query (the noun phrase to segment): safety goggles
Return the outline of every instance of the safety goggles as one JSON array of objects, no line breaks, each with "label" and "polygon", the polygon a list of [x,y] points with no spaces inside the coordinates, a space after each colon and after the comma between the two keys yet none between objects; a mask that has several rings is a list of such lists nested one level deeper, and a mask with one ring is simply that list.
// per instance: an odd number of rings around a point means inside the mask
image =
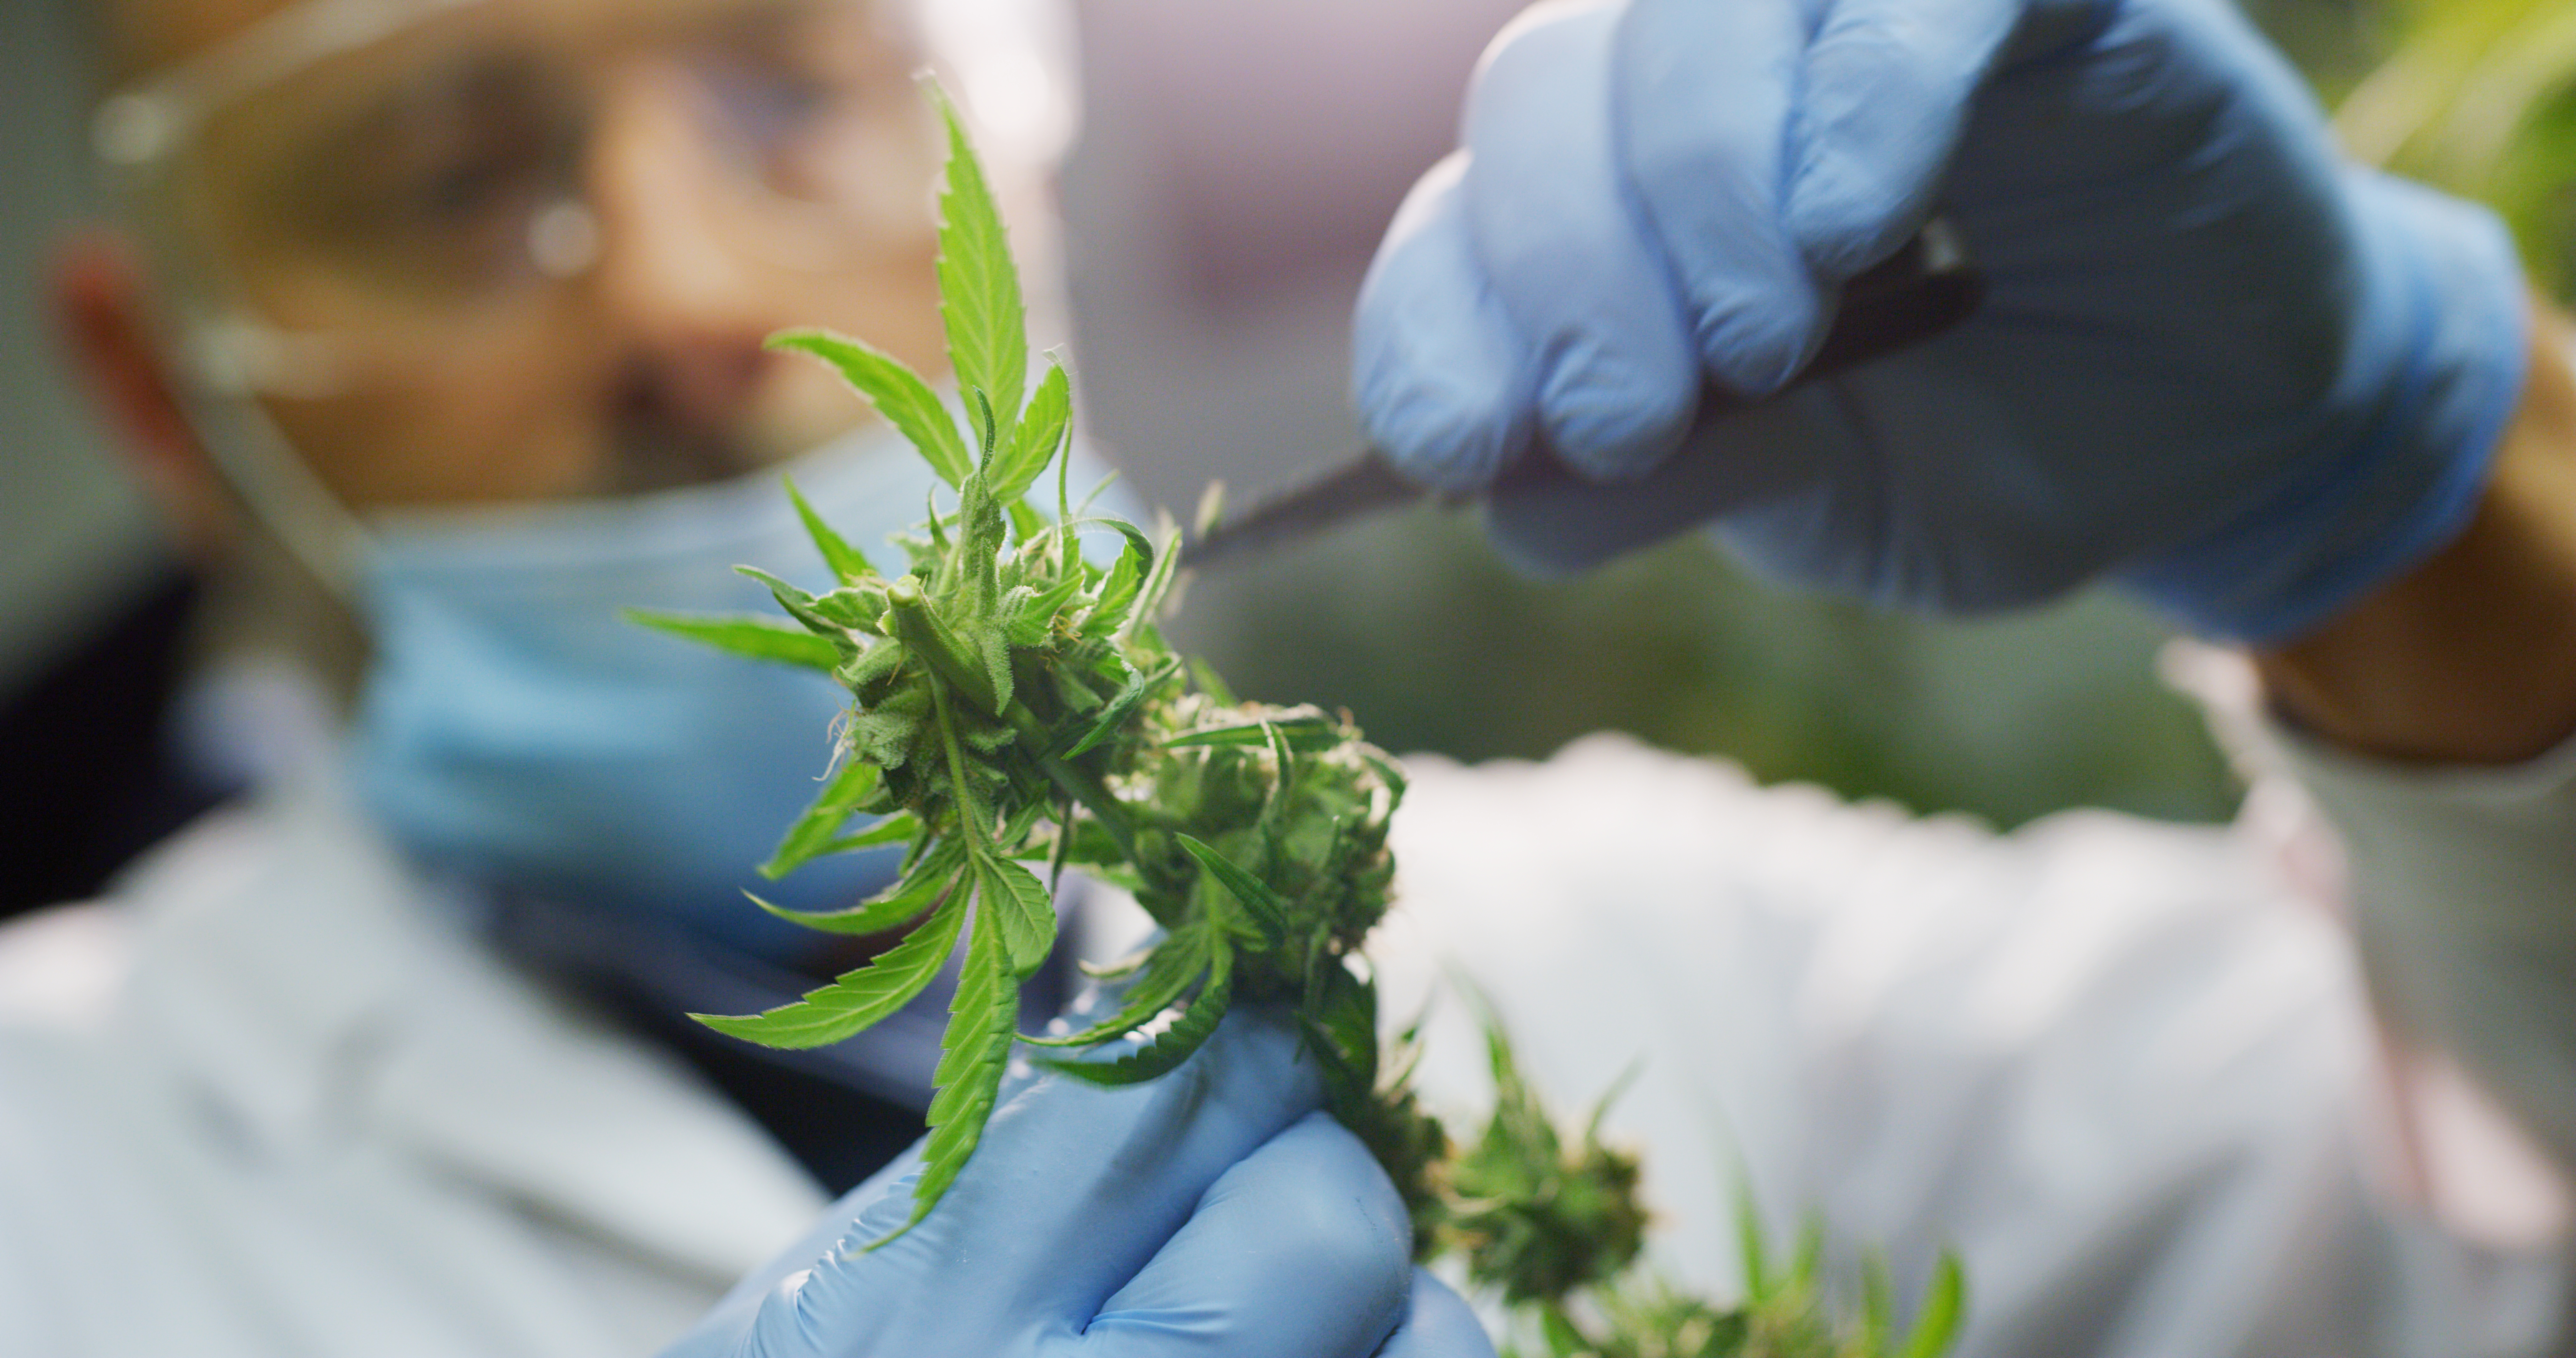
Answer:
[{"label": "safety goggles", "polygon": [[692,202],[731,247],[781,268],[830,272],[924,229],[934,144],[909,74],[920,61],[901,6],[850,0],[302,0],[214,47],[119,91],[99,106],[93,138],[137,220],[194,295],[186,338],[201,374],[219,387],[288,395],[327,395],[362,369],[457,351],[528,330],[600,256],[603,157],[644,157],[660,173],[689,172]]}]

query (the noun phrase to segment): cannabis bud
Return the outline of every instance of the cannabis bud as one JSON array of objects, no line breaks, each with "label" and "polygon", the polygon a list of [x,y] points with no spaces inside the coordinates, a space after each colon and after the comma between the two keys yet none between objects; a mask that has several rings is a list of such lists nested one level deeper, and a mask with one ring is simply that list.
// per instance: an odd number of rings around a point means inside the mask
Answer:
[{"label": "cannabis bud", "polygon": [[[1411,1091],[1413,1039],[1380,1044],[1377,997],[1359,949],[1390,903],[1389,822],[1406,789],[1401,770],[1343,715],[1239,701],[1210,670],[1175,656],[1156,629],[1176,575],[1178,534],[1079,514],[1066,486],[1071,383],[1055,363],[1029,388],[1023,303],[998,213],[958,118],[933,87],[949,140],[937,270],[962,422],[920,376],[860,340],[808,330],[771,340],[829,363],[912,443],[956,497],[899,542],[906,567],[889,575],[787,490],[837,585],[816,595],[752,568],[789,619],[630,613],[638,622],[744,655],[826,671],[852,695],[835,773],[759,871],[772,879],[824,855],[900,843],[904,861],[893,887],[843,910],[808,912],[754,904],[810,928],[847,934],[902,933],[894,947],[792,1003],[755,1015],[695,1016],[718,1031],[774,1047],[812,1047],[846,1039],[909,1004],[964,944],[911,1215],[887,1240],[929,1215],[975,1151],[1015,1045],[1056,1049],[1044,1063],[1070,1077],[1116,1086],[1158,1078],[1197,1051],[1237,999],[1286,1011],[1322,1072],[1328,1108],[1374,1153],[1412,1213],[1417,1255],[1454,1247],[1477,1279],[1532,1314],[1555,1358],[1651,1358],[1748,1353],[1821,1358],[1880,1354],[1871,1329],[1856,1348],[1831,1341],[1805,1291],[1763,1294],[1736,1311],[1614,1285],[1643,1238],[1636,1160],[1602,1146],[1592,1125],[1568,1153],[1492,1027],[1498,1109],[1480,1142],[1461,1157]],[[1076,1034],[1022,1037],[1016,985],[1048,957],[1057,929],[1052,881],[1072,868],[1129,891],[1162,928],[1154,943],[1099,977],[1119,984],[1117,1012]],[[1904,1358],[1933,1358],[1956,1312],[1955,1269],[1907,1346]],[[1105,566],[1081,550],[1084,531],[1117,534],[1119,550]],[[1049,468],[1056,472],[1053,518],[1028,503]]]}]

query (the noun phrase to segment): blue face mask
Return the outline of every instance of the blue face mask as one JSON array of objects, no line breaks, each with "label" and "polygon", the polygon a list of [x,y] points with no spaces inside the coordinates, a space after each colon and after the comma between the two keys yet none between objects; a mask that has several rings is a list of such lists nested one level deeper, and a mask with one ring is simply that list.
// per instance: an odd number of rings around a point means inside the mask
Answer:
[{"label": "blue face mask", "polygon": [[[741,892],[809,910],[846,904],[882,883],[894,866],[884,854],[825,859],[773,884],[752,872],[815,792],[832,753],[828,730],[847,695],[821,674],[741,659],[620,621],[621,607],[776,613],[767,591],[730,568],[750,563],[817,590],[829,583],[772,470],[738,480],[617,501],[401,516],[382,524],[366,575],[365,607],[376,648],[351,747],[354,785],[397,841],[431,864],[530,891],[658,914],[708,937],[775,957],[814,937],[755,908]],[[787,469],[820,513],[885,567],[885,535],[920,519],[932,474],[888,430],[833,446]]]}]

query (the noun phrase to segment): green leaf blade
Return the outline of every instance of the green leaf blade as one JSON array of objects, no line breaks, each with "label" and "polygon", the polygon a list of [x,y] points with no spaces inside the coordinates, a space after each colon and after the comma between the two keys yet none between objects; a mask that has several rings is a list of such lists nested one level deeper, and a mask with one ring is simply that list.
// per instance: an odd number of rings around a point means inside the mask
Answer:
[{"label": "green leaf blade", "polygon": [[1116,733],[1144,702],[1165,684],[1178,670],[1178,660],[1167,658],[1165,662],[1149,672],[1140,675],[1106,705],[1102,713],[1075,744],[1064,752],[1065,757],[1070,758],[1085,754]]},{"label": "green leaf blade", "polygon": [[856,759],[845,759],[843,766],[792,826],[767,860],[756,869],[763,877],[773,881],[829,851],[840,828],[855,812],[857,805],[876,789],[881,772],[875,766]]},{"label": "green leaf blade", "polygon": [[1232,949],[1219,943],[1206,980],[1186,1011],[1145,1046],[1109,1062],[1087,1062],[1047,1059],[1041,1062],[1049,1068],[1096,1085],[1116,1088],[1142,1083],[1169,1073],[1198,1050],[1213,1033],[1230,1004]]},{"label": "green leaf blade", "polygon": [[1934,1279],[1903,1348],[1899,1352],[1899,1358],[1936,1358],[1950,1347],[1964,1318],[1966,1303],[1966,1283],[1962,1264],[1954,1253],[1944,1251],[1937,1264]]},{"label": "green leaf blade", "polygon": [[1174,838],[1245,910],[1270,946],[1277,947],[1285,940],[1290,927],[1290,906],[1271,887],[1209,845],[1185,833],[1178,833]]},{"label": "green leaf blade", "polygon": [[863,552],[850,544],[815,511],[791,478],[782,478],[788,495],[804,527],[825,562],[842,584],[851,586],[877,573]]},{"label": "green leaf blade", "polygon": [[830,364],[915,446],[938,475],[952,486],[960,485],[973,466],[956,421],[932,389],[900,361],[865,342],[826,330],[804,329],[781,332],[768,338],[768,348],[808,353]]},{"label": "green leaf blade", "polygon": [[995,1104],[1016,1034],[1017,991],[1004,970],[1003,947],[991,927],[979,924],[951,1008],[951,1020],[943,1037],[943,1055],[934,1077],[938,1088],[927,1115],[931,1130],[924,1148],[921,1176],[915,1185],[913,1211],[904,1225],[866,1246],[871,1251],[901,1236],[928,1216],[971,1159]]},{"label": "green leaf blade", "polygon": [[754,615],[699,615],[630,608],[620,611],[625,621],[753,659],[831,672],[842,662],[842,651],[832,641],[805,628],[789,626],[771,618]]},{"label": "green leaf blade", "polygon": [[939,206],[937,277],[951,363],[959,388],[983,391],[992,406],[996,442],[1007,444],[1017,431],[1028,362],[1024,305],[1003,222],[980,163],[953,104],[934,83],[927,90],[945,125],[949,152]]},{"label": "green leaf blade", "polygon": [[993,472],[995,495],[1017,506],[1044,470],[1054,462],[1066,438],[1071,416],[1070,378],[1061,364],[1051,363],[1030,398],[1015,435]]},{"label": "green leaf blade", "polygon": [[878,934],[914,919],[939,902],[956,880],[962,853],[954,843],[944,841],[922,856],[895,885],[848,909],[833,911],[803,911],[780,907],[752,897],[766,911],[788,921],[817,931],[846,935]]},{"label": "green leaf blade", "polygon": [[1058,922],[1051,898],[1043,882],[1025,866],[1006,858],[987,857],[976,866],[981,892],[981,909],[993,912],[1009,972],[1014,978],[1025,979],[1041,967],[1052,950]]},{"label": "green leaf blade", "polygon": [[752,1016],[689,1015],[692,1019],[718,1032],[773,1048],[801,1049],[828,1045],[856,1034],[909,1003],[937,975],[953,948],[965,915],[963,892],[952,892],[940,909],[910,932],[903,941],[857,969],[791,1003]]},{"label": "green leaf blade", "polygon": [[1127,992],[1118,1011],[1087,1028],[1065,1036],[1023,1038],[1032,1046],[1075,1048],[1096,1046],[1131,1033],[1169,1008],[1193,984],[1205,975],[1211,963],[1207,941],[1212,935],[1200,932],[1167,937],[1139,964],[1140,972]]}]

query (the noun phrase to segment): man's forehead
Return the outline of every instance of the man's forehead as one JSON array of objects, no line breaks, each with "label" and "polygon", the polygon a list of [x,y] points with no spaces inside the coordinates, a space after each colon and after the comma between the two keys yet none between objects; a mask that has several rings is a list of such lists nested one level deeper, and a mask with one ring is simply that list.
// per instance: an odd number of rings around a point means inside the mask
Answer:
[{"label": "man's forehead", "polygon": [[[270,16],[316,0],[86,0],[100,11],[109,43],[106,63],[112,86],[153,74],[216,48]],[[709,7],[706,0],[474,0],[497,9],[542,10],[552,15],[613,17],[626,14],[667,17]]]}]

